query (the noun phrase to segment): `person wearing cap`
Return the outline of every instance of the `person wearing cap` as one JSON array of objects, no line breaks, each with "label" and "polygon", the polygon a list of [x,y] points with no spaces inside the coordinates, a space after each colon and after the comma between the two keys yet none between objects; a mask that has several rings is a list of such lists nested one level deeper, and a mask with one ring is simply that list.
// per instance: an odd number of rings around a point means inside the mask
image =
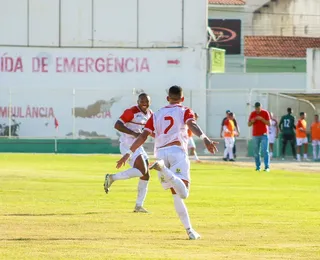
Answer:
[{"label": "person wearing cap", "polygon": [[[226,116],[227,117],[223,118],[221,125],[220,136],[222,138],[224,138],[224,130],[225,122],[228,118],[229,117],[229,113],[231,113],[231,111],[230,110],[226,110]],[[235,115],[233,112],[233,120],[232,118],[234,125],[235,129],[238,134],[236,135],[238,136],[240,135],[240,131],[237,121],[235,117]],[[236,157],[236,145],[234,141],[233,148],[233,155],[235,159]],[[224,148],[226,148],[226,144],[225,142]],[[224,159],[229,159],[227,158],[226,158]]]},{"label": "person wearing cap", "polygon": [[261,157],[260,150],[261,148],[264,158],[264,163],[265,167],[264,171],[269,172],[270,170],[269,144],[268,135],[268,127],[271,123],[270,115],[268,111],[261,108],[261,104],[257,101],[255,104],[255,110],[250,114],[248,122],[248,126],[251,127],[252,125],[252,133],[254,145],[254,154],[256,167],[256,171],[260,171],[261,161]]}]

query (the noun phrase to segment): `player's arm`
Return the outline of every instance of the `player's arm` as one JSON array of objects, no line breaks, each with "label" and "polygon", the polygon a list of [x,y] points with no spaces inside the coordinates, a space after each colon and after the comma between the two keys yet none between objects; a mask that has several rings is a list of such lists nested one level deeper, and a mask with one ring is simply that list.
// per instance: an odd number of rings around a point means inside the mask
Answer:
[{"label": "player's arm", "polygon": [[235,124],[235,128],[238,134],[239,136],[240,134],[240,128],[236,119],[234,119]]},{"label": "player's arm", "polygon": [[255,118],[253,118],[253,113],[251,113],[248,121],[248,126],[250,127],[254,124],[255,120]]},{"label": "player's arm", "polygon": [[284,117],[282,116],[280,121],[279,124],[279,128],[282,133],[283,129]]},{"label": "player's arm", "polygon": [[126,123],[130,122],[134,117],[134,114],[131,109],[126,109],[117,121],[114,126],[114,128],[120,132],[130,135],[135,136],[133,137],[138,137],[140,133],[137,133],[126,127],[125,124]]},{"label": "player's arm", "polygon": [[116,124],[115,122],[114,128],[120,132],[137,137],[141,134],[139,133],[137,133],[126,127],[122,121],[121,120],[117,120]]},{"label": "player's arm", "polygon": [[292,116],[291,120],[292,120],[291,126],[292,124],[293,129],[296,129],[295,120],[296,119]]},{"label": "player's arm", "polygon": [[193,134],[197,136],[204,141],[204,143],[209,152],[214,153],[218,151],[216,144],[218,144],[218,142],[211,141],[205,134],[201,129],[199,125],[196,123],[195,119],[188,119],[186,122],[186,123],[188,127],[192,132]]},{"label": "player's arm", "polygon": [[151,116],[147,122],[143,131],[134,142],[129,149],[117,163],[116,168],[118,169],[123,166],[126,162],[131,156],[140,146],[144,144],[150,134],[154,133],[153,118],[153,116]]},{"label": "player's arm", "polygon": [[221,139],[223,136],[223,130],[225,123],[225,119],[223,119],[221,124],[220,135]]}]

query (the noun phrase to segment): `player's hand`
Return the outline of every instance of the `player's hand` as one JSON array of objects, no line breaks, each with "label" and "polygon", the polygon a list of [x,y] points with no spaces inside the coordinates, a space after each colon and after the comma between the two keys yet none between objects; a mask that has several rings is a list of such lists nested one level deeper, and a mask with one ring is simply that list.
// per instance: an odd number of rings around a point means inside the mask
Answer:
[{"label": "player's hand", "polygon": [[258,116],[254,119],[259,120],[261,121],[263,118],[260,116]]},{"label": "player's hand", "polygon": [[254,118],[253,119],[252,118],[250,122],[253,123],[257,120]]},{"label": "player's hand", "polygon": [[204,141],[204,143],[207,149],[210,153],[214,154],[219,151],[218,150],[218,149],[216,145],[220,144],[219,143],[219,142],[212,141],[208,138],[205,138]]},{"label": "player's hand", "polygon": [[117,162],[116,168],[118,169],[125,165],[126,161],[130,158],[130,155],[128,154],[126,154],[118,161]]}]

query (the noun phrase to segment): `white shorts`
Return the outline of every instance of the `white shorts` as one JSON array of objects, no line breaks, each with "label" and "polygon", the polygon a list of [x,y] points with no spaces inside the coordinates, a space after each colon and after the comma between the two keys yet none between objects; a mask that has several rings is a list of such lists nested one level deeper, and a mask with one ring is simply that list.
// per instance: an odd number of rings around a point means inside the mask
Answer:
[{"label": "white shorts", "polygon": [[273,135],[268,135],[268,137],[269,143],[274,144],[276,139],[276,136],[272,134]]},{"label": "white shorts", "polygon": [[225,147],[228,148],[232,148],[234,147],[235,139],[234,137],[226,137],[224,138],[225,142]]},{"label": "white shorts", "polygon": [[308,142],[308,138],[306,137],[304,138],[296,138],[297,147],[298,146],[302,146],[303,144],[307,144]]},{"label": "white shorts", "polygon": [[312,140],[312,145],[315,146],[320,146],[320,140]]},{"label": "white shorts", "polygon": [[[129,160],[129,164],[132,168],[134,165],[135,161],[139,155],[142,155],[143,159],[146,160],[148,159],[148,155],[147,154],[142,146],[140,146],[132,155]],[[120,143],[120,151],[123,156],[129,149],[131,145],[129,146],[123,143]]]},{"label": "white shorts", "polygon": [[[190,183],[191,179],[190,176],[190,163],[189,158],[185,151],[184,151],[182,147],[176,146],[171,146],[167,147],[161,148],[157,150],[156,155],[157,159],[161,159],[164,160],[165,166],[171,170],[175,175],[177,177]],[[165,181],[162,177],[161,173],[159,171],[158,174],[158,178],[162,185],[165,190],[171,188],[172,188],[171,184]]]},{"label": "white shorts", "polygon": [[188,143],[188,149],[195,148],[196,148],[196,146],[193,138],[191,137],[190,136]]}]

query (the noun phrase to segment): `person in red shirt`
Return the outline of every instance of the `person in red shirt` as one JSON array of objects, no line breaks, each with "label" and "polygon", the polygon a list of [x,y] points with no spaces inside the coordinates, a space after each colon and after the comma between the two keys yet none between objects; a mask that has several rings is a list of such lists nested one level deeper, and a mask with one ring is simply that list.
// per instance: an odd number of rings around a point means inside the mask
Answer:
[{"label": "person in red shirt", "polygon": [[260,171],[261,161],[260,156],[261,158],[260,148],[264,156],[265,171],[269,172],[270,170],[269,144],[268,135],[268,126],[270,126],[271,120],[270,115],[268,111],[261,108],[261,104],[257,101],[255,104],[255,110],[251,113],[249,118],[248,125],[250,128],[252,125],[252,131],[254,146],[254,154],[256,166],[256,171]]}]

